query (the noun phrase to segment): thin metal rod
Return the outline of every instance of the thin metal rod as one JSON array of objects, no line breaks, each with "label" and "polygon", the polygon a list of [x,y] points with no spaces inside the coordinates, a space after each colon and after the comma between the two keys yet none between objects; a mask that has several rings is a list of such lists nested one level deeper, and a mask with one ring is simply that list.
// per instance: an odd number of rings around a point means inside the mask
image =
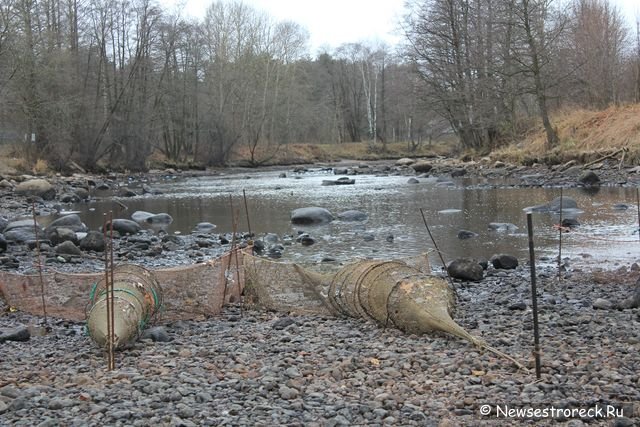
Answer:
[{"label": "thin metal rod", "polygon": [[562,231],[563,223],[562,225],[563,219],[563,190],[561,186],[560,191],[560,197],[559,226],[558,228],[559,232],[559,238],[558,261],[558,268],[557,275],[560,280],[562,276],[561,272],[562,264]]},{"label": "thin metal rod", "polygon": [[457,291],[449,274],[445,261],[431,232],[426,219],[424,212],[422,208],[419,208],[425,226],[436,251],[438,254],[445,272],[448,280],[455,294],[456,298],[458,298]]},{"label": "thin metal rod", "polygon": [[34,225],[34,232],[36,244],[36,250],[37,264],[39,275],[41,295],[41,300],[43,309],[44,323],[46,325],[48,324],[47,317],[46,305],[44,284],[43,273],[43,269],[41,259],[40,244],[38,232],[38,226],[36,218],[35,202],[32,202],[32,209]]},{"label": "thin metal rod", "polygon": [[248,208],[246,193],[244,189],[243,190],[243,196],[245,211],[247,222],[248,230],[249,234],[252,238],[253,234],[251,228],[249,211]]},{"label": "thin metal rod", "polygon": [[640,189],[638,188],[636,188],[637,205],[638,217],[638,237],[640,241]]},{"label": "thin metal rod", "polygon": [[109,284],[110,280],[109,269],[109,247],[108,249],[109,242],[108,238],[107,214],[103,212],[103,237],[105,241],[104,261],[105,281],[105,291],[107,318],[107,350],[108,370],[111,370],[112,362],[111,341],[112,332],[111,331],[113,326],[111,322],[111,305],[109,301],[110,296],[109,292],[110,288]]},{"label": "thin metal rod", "polygon": [[230,193],[229,199],[232,223],[232,244],[231,249],[229,253],[227,261],[227,265],[224,272],[224,277],[223,300],[223,304],[225,304],[226,300],[228,280],[228,274],[231,265],[232,255],[235,245],[235,223],[233,215],[233,203],[232,196]]},{"label": "thin metal rod", "polygon": [[240,288],[241,284],[240,279],[240,271],[238,255],[238,249],[235,243],[235,236],[237,229],[238,222],[239,210],[235,212],[233,223],[233,232],[234,234],[232,246],[232,253],[235,257],[236,269],[236,275],[237,285],[238,299],[240,306],[240,315],[243,316],[242,296],[242,292]]},{"label": "thin metal rod", "polygon": [[113,370],[115,369],[115,356],[114,352],[115,338],[115,302],[114,279],[114,260],[113,237],[113,211],[109,211],[110,235],[109,241],[110,263],[110,271],[111,275],[110,280],[110,288],[111,296],[110,300],[111,308],[111,325],[112,323],[110,340],[111,364],[110,369]]},{"label": "thin metal rod", "polygon": [[431,240],[439,256],[445,271],[447,271],[446,264],[442,255],[433,236],[427,223],[425,215],[422,208],[420,208],[420,212],[425,226],[427,230]]},{"label": "thin metal rod", "polygon": [[530,259],[531,281],[532,304],[533,316],[534,338],[534,351],[536,375],[537,380],[541,378],[541,368],[540,353],[539,332],[537,297],[536,270],[533,235],[532,214],[527,212],[527,223]]}]

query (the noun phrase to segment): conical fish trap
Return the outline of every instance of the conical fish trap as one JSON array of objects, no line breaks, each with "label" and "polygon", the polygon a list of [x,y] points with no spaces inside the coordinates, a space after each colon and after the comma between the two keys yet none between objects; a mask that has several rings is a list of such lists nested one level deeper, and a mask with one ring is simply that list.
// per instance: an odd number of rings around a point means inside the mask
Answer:
[{"label": "conical fish trap", "polygon": [[[162,304],[162,289],[153,274],[145,268],[135,265],[126,264],[118,266],[113,270],[114,342],[114,348],[119,348],[137,339],[143,329],[159,311]],[[107,310],[108,297],[105,277],[93,289],[87,314],[87,326],[89,334],[98,345],[104,348],[108,343],[107,325],[108,321]]]}]

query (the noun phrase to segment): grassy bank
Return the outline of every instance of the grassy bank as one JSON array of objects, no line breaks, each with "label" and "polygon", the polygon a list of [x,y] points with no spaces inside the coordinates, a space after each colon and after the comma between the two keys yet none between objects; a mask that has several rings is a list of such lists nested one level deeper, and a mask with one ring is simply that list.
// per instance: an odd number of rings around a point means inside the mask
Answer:
[{"label": "grassy bank", "polygon": [[[635,104],[608,108],[602,111],[592,111],[580,109],[567,110],[556,113],[552,119],[559,136],[559,144],[548,151],[546,147],[546,135],[541,124],[532,129],[519,141],[493,151],[489,156],[494,160],[500,160],[516,164],[530,165],[536,163],[552,165],[575,160],[583,164],[591,162],[611,154],[619,160],[624,153],[624,164],[640,164],[640,104]],[[444,141],[435,142],[431,145],[424,144],[412,151],[407,143],[389,143],[383,151],[381,144],[361,143],[321,144],[317,145],[305,144],[292,144],[280,147],[275,156],[273,151],[260,153],[256,158],[263,160],[265,165],[328,162],[342,159],[355,160],[372,160],[395,159],[403,157],[426,157],[436,155],[454,157],[459,155],[458,145],[454,137]],[[244,164],[249,156],[247,150],[240,150],[234,154],[233,163]],[[471,159],[481,157],[472,153],[465,153],[465,158]]]},{"label": "grassy bank", "polygon": [[[559,137],[559,144],[550,150],[546,150],[546,135],[541,124],[530,132],[522,141],[497,150],[492,153],[491,157],[499,160],[528,165],[535,163],[554,164],[563,163],[573,159],[581,163],[588,163],[625,148],[624,157],[625,164],[640,164],[640,104],[634,104],[616,107],[611,107],[603,111],[575,110],[569,110],[555,114],[552,120]],[[620,159],[623,153],[619,153],[615,157]]]}]

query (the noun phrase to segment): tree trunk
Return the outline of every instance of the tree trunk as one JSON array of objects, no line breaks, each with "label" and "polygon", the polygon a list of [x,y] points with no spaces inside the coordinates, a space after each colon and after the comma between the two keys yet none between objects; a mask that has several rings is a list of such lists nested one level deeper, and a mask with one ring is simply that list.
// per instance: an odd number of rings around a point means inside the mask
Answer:
[{"label": "tree trunk", "polygon": [[522,0],[523,21],[532,63],[531,66],[531,71],[534,77],[535,93],[539,111],[545,129],[547,141],[547,148],[552,148],[558,143],[558,137],[553,127],[549,118],[546,100],[545,87],[542,80],[540,60],[538,48],[531,26],[532,23],[530,13],[530,0]]}]

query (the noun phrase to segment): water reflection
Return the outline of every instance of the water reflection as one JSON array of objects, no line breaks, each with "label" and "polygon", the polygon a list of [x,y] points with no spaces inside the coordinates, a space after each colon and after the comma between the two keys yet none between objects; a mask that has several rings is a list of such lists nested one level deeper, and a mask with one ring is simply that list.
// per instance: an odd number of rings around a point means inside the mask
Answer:
[{"label": "water reflection", "polygon": [[[318,243],[308,247],[291,244],[285,251],[285,258],[320,260],[325,257],[344,259],[360,256],[391,258],[417,254],[433,248],[420,215],[422,208],[434,236],[447,261],[460,256],[488,258],[497,253],[510,253],[527,260],[526,216],[522,208],[548,202],[559,196],[560,189],[536,188],[464,188],[460,186],[439,186],[435,179],[421,179],[418,184],[407,184],[408,176],[357,176],[355,185],[323,186],[324,173],[309,174],[279,178],[279,172],[255,172],[251,174],[192,178],[151,184],[164,194],[117,200],[127,206],[127,210],[107,198],[108,194],[94,202],[72,206],[92,229],[100,228],[103,213],[113,209],[115,217],[129,218],[134,211],[142,210],[154,213],[167,213],[175,219],[168,229],[169,233],[190,233],[199,222],[210,222],[217,225],[217,233],[231,232],[232,226],[231,196],[241,231],[248,231],[242,192],[246,192],[252,231],[258,234],[273,233],[293,239],[298,232],[308,232]],[[563,254],[570,256],[589,254],[602,263],[620,260],[624,262],[637,261],[637,214],[634,209],[617,210],[612,207],[622,202],[635,207],[635,188],[605,187],[595,194],[587,193],[579,189],[564,189],[564,195],[575,199],[582,213],[574,215],[580,224],[574,231],[563,235]],[[329,210],[335,215],[350,209],[362,210],[370,216],[365,223],[335,221],[325,226],[293,226],[288,219],[293,208],[320,206]],[[559,219],[550,214],[536,213],[534,217],[536,248],[539,254],[553,256],[557,254],[557,231],[553,226]],[[511,223],[519,228],[515,231],[494,231],[488,229],[488,223]],[[457,234],[462,229],[478,233],[476,237],[464,240],[458,239]],[[374,235],[374,241],[365,240],[366,235]]]}]

